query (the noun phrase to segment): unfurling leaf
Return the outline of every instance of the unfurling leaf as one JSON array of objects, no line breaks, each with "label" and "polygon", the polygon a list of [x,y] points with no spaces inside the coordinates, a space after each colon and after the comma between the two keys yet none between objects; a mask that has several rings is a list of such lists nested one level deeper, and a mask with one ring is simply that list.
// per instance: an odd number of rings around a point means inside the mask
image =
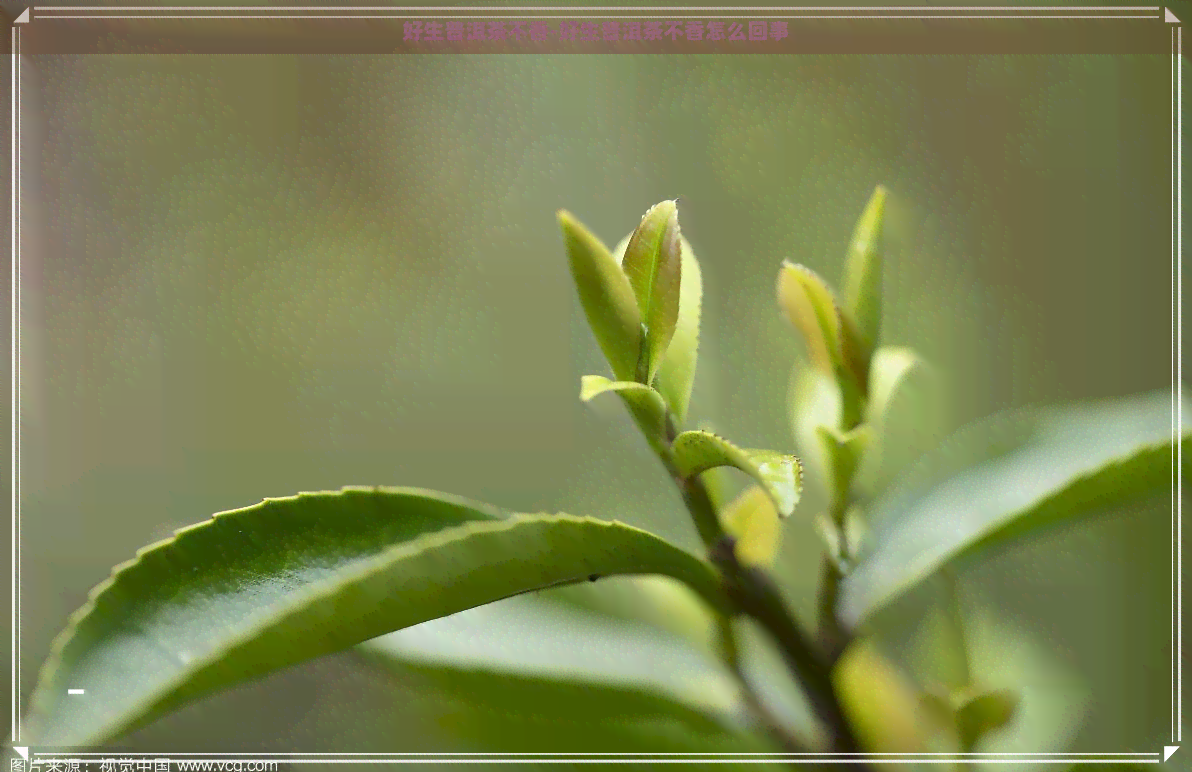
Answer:
[{"label": "unfurling leaf", "polygon": [[675,332],[679,314],[682,265],[677,205],[675,201],[669,200],[655,205],[644,215],[640,224],[631,236],[622,263],[622,268],[633,289],[646,331],[646,337],[642,355],[645,367],[639,361],[637,379],[648,384],[652,382]]},{"label": "unfurling leaf", "polygon": [[[667,347],[653,384],[663,396],[672,413],[680,424],[686,418],[696,370],[699,340],[702,292],[702,279],[700,266],[693,249],[685,237],[680,233],[679,240],[682,254],[678,317],[673,336]],[[633,233],[621,240],[614,252],[615,259],[622,264],[626,249]]]},{"label": "unfurling leaf", "polygon": [[803,339],[813,366],[836,380],[842,395],[842,428],[851,429],[861,420],[860,412],[867,384],[869,363],[868,353],[851,319],[842,314],[835,296],[824,280],[807,267],[786,261],[780,270],[777,286],[779,304],[787,318],[798,331]]},{"label": "unfurling leaf", "polygon": [[882,266],[881,241],[887,189],[878,185],[868,202],[856,226],[847,252],[842,292],[843,311],[854,321],[861,341],[867,354],[879,341],[882,309]]},{"label": "unfurling leaf", "polygon": [[829,465],[831,490],[836,501],[847,501],[850,487],[855,473],[860,464],[871,439],[871,432],[868,426],[862,425],[848,432],[842,432],[823,426],[817,427],[816,432]]},{"label": "unfurling leaf", "polygon": [[721,517],[726,532],[735,539],[735,555],[743,565],[767,568],[772,567],[781,544],[782,533],[781,524],[772,499],[768,493],[759,486],[751,486],[725,507]]},{"label": "unfurling leaf", "polygon": [[984,735],[1007,725],[1014,717],[1019,701],[1019,696],[1007,690],[997,690],[981,694],[969,700],[956,711],[956,724],[964,752],[971,752]]},{"label": "unfurling leaf", "polygon": [[939,373],[909,348],[881,347],[873,355],[869,385],[869,397],[865,412],[865,420],[874,430],[873,439],[858,473],[858,487],[865,496],[873,496],[887,489],[900,473],[925,453],[936,447],[942,439],[947,417],[947,405]]},{"label": "unfurling leaf", "polygon": [[779,303],[787,318],[800,333],[807,348],[808,355],[813,365],[826,374],[834,374],[842,362],[840,342],[840,317],[836,301],[828,285],[812,269],[785,261],[780,270],[777,289]]},{"label": "unfurling leaf", "polygon": [[706,431],[688,431],[679,435],[671,446],[677,469],[686,478],[715,467],[726,466],[736,467],[754,478],[772,498],[780,517],[787,517],[794,511],[802,492],[802,465],[796,457],[771,451],[743,449],[718,436]]},{"label": "unfurling leaf", "polygon": [[636,380],[637,363],[642,349],[642,318],[629,280],[603,243],[566,211],[560,210],[558,216],[568,254],[571,272],[589,325],[617,379],[623,381]]},{"label": "unfurling leaf", "polygon": [[651,387],[632,381],[612,381],[602,376],[588,375],[581,379],[581,400],[586,402],[603,393],[614,392],[618,393],[648,439],[653,442],[656,438],[665,437],[666,423],[666,407],[660,394]]}]

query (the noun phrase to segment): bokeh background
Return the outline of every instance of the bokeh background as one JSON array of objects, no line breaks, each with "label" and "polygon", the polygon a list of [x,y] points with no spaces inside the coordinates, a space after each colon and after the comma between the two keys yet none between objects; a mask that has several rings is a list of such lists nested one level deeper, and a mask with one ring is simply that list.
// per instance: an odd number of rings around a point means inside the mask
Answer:
[{"label": "bokeh background", "polygon": [[[523,511],[557,510],[624,519],[695,549],[698,543],[677,496],[617,403],[580,405],[579,376],[606,371],[571,287],[554,211],[567,207],[612,246],[654,202],[680,195],[682,227],[704,266],[703,331],[691,422],[707,421],[746,445],[794,450],[785,401],[799,346],[775,307],[774,282],[781,259],[795,258],[836,282],[851,227],[875,184],[888,185],[885,342],[916,347],[948,377],[952,426],[1013,405],[1124,395],[1171,384],[1170,62],[1169,56],[215,56],[37,56],[25,62],[22,356],[22,688],[26,699],[54,634],[114,564],[179,527],[266,497],[364,483],[443,489]],[[1087,688],[1083,717],[1072,714],[1073,751],[1156,751],[1170,733],[1170,502],[1156,501],[994,556],[960,576],[967,597],[1007,625],[1006,652],[1025,636]],[[210,699],[132,738],[135,745],[284,751],[453,747],[417,722],[418,694],[377,680],[348,657],[331,657]],[[779,574],[802,614],[810,620],[818,548],[807,517],[789,523]]]}]

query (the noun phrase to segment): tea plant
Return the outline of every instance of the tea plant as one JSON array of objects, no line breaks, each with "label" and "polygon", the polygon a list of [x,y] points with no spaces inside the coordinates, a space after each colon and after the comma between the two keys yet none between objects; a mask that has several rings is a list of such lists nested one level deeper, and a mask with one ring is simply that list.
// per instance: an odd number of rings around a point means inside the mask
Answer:
[{"label": "tea plant", "polygon": [[[887,193],[879,187],[866,206],[849,243],[839,292],[805,266],[787,262],[777,272],[777,304],[803,342],[807,357],[795,370],[791,415],[808,473],[828,493],[825,513],[803,512],[804,461],[780,450],[754,449],[703,429],[684,428],[697,363],[702,283],[697,257],[680,230],[676,201],[656,204],[614,251],[565,210],[557,215],[581,306],[612,374],[583,377],[580,399],[619,398],[676,488],[705,549],[699,556],[621,522],[562,514],[516,514],[447,494],[418,489],[377,487],[299,494],[220,514],[141,550],[95,589],[53,644],[24,722],[21,740],[37,745],[106,744],[206,694],[411,626],[528,592],[577,584],[591,600],[600,596],[605,577],[654,574],[676,580],[699,597],[699,608],[681,611],[678,591],[644,606],[647,584],[599,598],[604,611],[665,628],[668,614],[695,613],[716,630],[715,655],[736,680],[749,717],[742,721],[647,691],[571,683],[561,678],[474,682],[462,699],[553,701],[556,710],[574,710],[594,745],[572,750],[639,751],[964,752],[1014,722],[1021,696],[1012,689],[988,687],[971,671],[950,682],[919,683],[884,653],[872,618],[890,602],[930,577],[949,585],[953,565],[1060,524],[1071,524],[1115,504],[1170,490],[1174,438],[1171,393],[1067,408],[1014,411],[967,427],[906,467],[897,461],[926,436],[916,403],[932,371],[912,350],[882,345],[882,230]],[[772,575],[784,520],[811,519],[823,543],[815,631],[807,632]],[[748,666],[742,640],[745,619],[764,632],[786,668],[762,677],[795,682],[815,717],[813,728],[796,726],[758,686],[758,665]],[[740,470],[751,485],[731,500],[724,494],[723,468]],[[951,605],[945,615],[963,645],[963,615]],[[373,659],[386,657],[376,647],[361,650]]]}]

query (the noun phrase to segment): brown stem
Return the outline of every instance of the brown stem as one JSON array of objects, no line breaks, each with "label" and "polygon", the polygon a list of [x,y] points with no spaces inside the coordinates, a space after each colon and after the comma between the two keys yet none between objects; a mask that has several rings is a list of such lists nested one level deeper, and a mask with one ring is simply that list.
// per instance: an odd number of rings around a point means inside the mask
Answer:
[{"label": "brown stem", "polygon": [[697,474],[682,480],[683,497],[704,540],[708,543],[707,535],[719,534],[709,545],[709,557],[722,571],[728,595],[738,609],[755,620],[773,639],[788,667],[804,689],[815,711],[830,733],[834,751],[842,753],[856,753],[859,747],[844,716],[831,682],[830,666],[808,641],[769,575],[760,569],[743,566],[736,558],[733,539],[723,532],[706,489]]},{"label": "brown stem", "polygon": [[726,662],[741,686],[745,702],[754,715],[760,720],[773,739],[789,754],[807,753],[808,749],[801,742],[768,707],[750,681],[744,669],[732,619],[720,614],[718,618],[721,646]]}]

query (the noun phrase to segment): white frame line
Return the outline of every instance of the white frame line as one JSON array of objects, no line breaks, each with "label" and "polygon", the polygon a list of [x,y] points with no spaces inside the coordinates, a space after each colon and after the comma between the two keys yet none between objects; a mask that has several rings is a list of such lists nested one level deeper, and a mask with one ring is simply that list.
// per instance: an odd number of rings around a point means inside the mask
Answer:
[{"label": "white frame line", "polygon": [[10,58],[12,95],[10,120],[11,156],[11,221],[10,225],[12,266],[11,317],[12,346],[11,351],[11,448],[12,454],[10,467],[12,562],[12,610],[11,675],[13,687],[11,700],[12,710],[12,725],[11,736],[19,742],[19,715],[18,659],[17,652],[19,622],[18,618],[19,572],[17,567],[18,543],[17,489],[15,483],[17,471],[17,398],[16,393],[18,376],[17,357],[18,278],[17,273],[17,176],[16,172],[17,156],[17,77],[16,70],[18,25],[13,24],[11,35],[12,54]]},{"label": "white frame line", "polygon": [[[1176,25],[1177,46],[1176,51],[1176,69],[1177,73],[1176,104],[1177,127],[1175,136],[1177,145],[1176,151],[1177,169],[1176,194],[1177,207],[1176,228],[1177,315],[1176,342],[1177,370],[1176,387],[1179,408],[1176,412],[1178,437],[1182,437],[1182,211],[1182,25]],[[1177,720],[1175,738],[1177,743],[1182,741],[1182,542],[1182,442],[1176,443],[1177,466],[1177,484],[1172,493],[1176,503],[1177,519],[1177,536],[1176,540],[1177,560],[1176,578],[1177,582],[1176,604],[1177,634],[1176,646],[1177,682]]]},{"label": "white frame line", "polygon": [[[445,6],[164,6],[151,8],[158,11],[185,10],[218,12],[204,15],[122,14],[109,12],[143,10],[145,6],[30,6],[29,22],[37,11],[41,19],[126,18],[219,18],[242,19],[291,18],[440,18],[404,13],[342,15],[342,11],[442,11],[454,19],[508,18],[516,11],[563,11],[573,14],[585,11],[633,11],[632,16],[586,16],[582,18],[670,18],[636,13],[642,11],[905,11],[905,15],[732,15],[736,18],[813,19],[911,18],[916,19],[1155,19],[1154,12],[1163,18],[1163,7],[1123,6],[865,6],[783,6],[779,7],[733,6],[515,6],[502,8]],[[709,763],[728,762],[764,763],[771,759],[795,759],[825,763],[848,763],[862,759],[882,763],[951,763],[955,759],[978,759],[992,763],[1069,763],[1075,760],[1125,756],[1142,763],[1159,763],[1160,753],[1050,754],[1005,753],[915,754],[490,754],[479,753],[391,754],[384,759],[347,758],[385,754],[242,754],[248,757],[286,756],[293,760],[337,755],[338,759],[318,759],[322,763],[489,763],[483,759],[502,757],[506,763],[533,763],[530,759],[510,760],[509,756],[533,756],[535,761],[565,757],[575,763],[638,763],[641,759],[661,763],[684,763],[683,755]],[[1182,23],[1173,25],[1175,57],[1172,85],[1174,93],[1173,165],[1173,351],[1174,507],[1173,647],[1174,688],[1172,718],[1174,744],[1182,743],[1182,442],[1182,255]],[[11,494],[13,582],[12,589],[12,739],[20,743],[20,624],[21,620],[20,567],[20,330],[21,231],[20,190],[21,163],[20,24],[12,24],[11,179],[12,328],[11,375]],[[1020,15],[1012,11],[1148,11],[1152,14]],[[1006,11],[998,15],[925,15],[922,11]],[[111,754],[86,752],[37,754],[49,757],[115,757]],[[461,16],[457,12],[473,10],[496,11],[501,15]],[[268,10],[274,13],[255,15],[226,13],[231,10]],[[527,16],[518,13],[517,18],[563,19],[575,16]],[[103,11],[96,14],[59,14],[64,11]],[[340,15],[308,13],[319,10],[340,11]],[[145,752],[116,756],[162,756]],[[718,18],[684,13],[683,18]],[[183,756],[230,755],[197,752]],[[575,757],[603,757],[600,761]],[[764,756],[761,760],[741,757]],[[292,10],[306,13],[277,13]]]},{"label": "white frame line", "polygon": [[[537,16],[531,15],[460,15],[392,13],[332,15],[316,14],[210,14],[80,14],[41,16],[35,17],[41,19],[238,19],[377,19],[392,18],[493,19],[674,19],[676,15],[648,15],[642,14],[598,15],[586,14],[582,16],[568,15]],[[982,15],[912,14],[900,15],[866,14],[844,15],[833,14],[763,15],[745,15],[733,14],[732,19],[926,19],[969,19],[973,20],[990,19],[1121,19],[1152,20],[1159,18],[1153,14],[1130,15],[1028,15],[1010,14]],[[682,14],[683,19],[710,18],[715,19],[724,18],[723,14]]]},{"label": "white frame line", "polygon": [[[685,11],[701,10],[731,11],[866,10],[871,11],[928,9],[938,11],[1011,11],[1017,10],[1038,11],[1050,10],[1061,11],[1149,11],[1162,13],[1164,7],[1142,6],[905,6],[896,6],[658,6],[509,6],[497,8],[488,7],[440,6],[400,6],[395,9],[417,11],[443,11],[448,12],[498,10],[509,12],[518,11],[568,11],[572,12],[595,11]],[[242,10],[301,11],[382,11],[395,10],[394,6],[265,6],[159,6],[156,10],[183,10],[238,11]],[[146,6],[32,6],[31,10],[36,12],[65,10],[84,11],[116,11],[141,10]]]}]

